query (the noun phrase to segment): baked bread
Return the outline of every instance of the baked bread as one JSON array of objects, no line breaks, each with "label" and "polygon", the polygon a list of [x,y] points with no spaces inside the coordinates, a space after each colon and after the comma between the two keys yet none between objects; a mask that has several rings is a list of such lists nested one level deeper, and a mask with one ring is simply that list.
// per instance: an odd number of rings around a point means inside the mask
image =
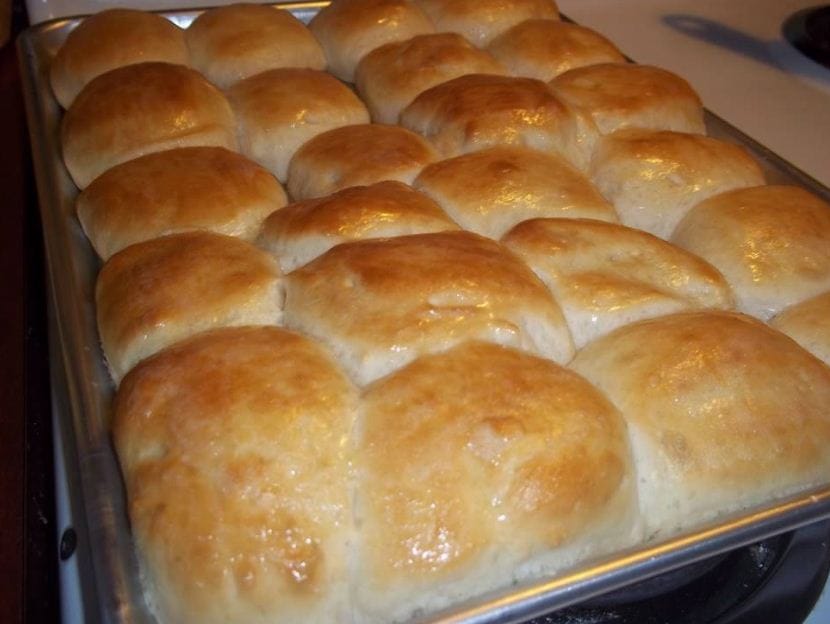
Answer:
[{"label": "baked bread", "polygon": [[184,65],[190,62],[183,31],[169,20],[159,15],[137,10],[116,8],[102,11],[86,18],[68,34],[63,44],[57,52],[50,67],[50,82],[56,98],[63,108],[67,109],[84,86],[96,77],[113,69],[127,65],[155,61]]},{"label": "baked bread", "polygon": [[276,325],[281,319],[282,295],[278,265],[270,255],[239,239],[206,232],[190,232],[155,239],[133,245],[110,258],[100,271],[96,286],[96,301],[99,332],[103,349],[113,377],[117,382],[137,363],[173,343],[200,332],[223,326],[256,325]]},{"label": "baked bread", "polygon": [[349,616],[345,549],[351,532],[349,446],[343,444],[353,428],[356,392],[320,347],[307,339],[273,327],[217,329],[178,344],[141,364],[126,377],[114,401],[113,436],[128,494],[130,521],[149,605],[161,622],[248,623],[345,622]]},{"label": "baked bread", "polygon": [[458,223],[466,229],[497,239],[519,222],[536,217],[581,217],[612,221],[618,221],[614,209],[600,194],[587,178],[561,157],[518,146],[499,146],[431,164],[421,172],[414,184],[415,188],[432,198]]},{"label": "baked bread", "polygon": [[637,472],[641,514],[650,536],[663,537],[690,526],[697,526],[723,513],[772,500],[830,479],[830,369],[784,335],[749,317],[724,312],[687,312],[628,325],[586,346],[570,365],[605,393],[623,414],[627,423]]},{"label": "baked bread", "polygon": [[550,289],[564,313],[577,349],[620,326],[640,320],[689,309],[702,308],[728,309],[735,306],[730,288],[721,274],[705,261],[648,233],[616,224],[586,219],[534,219],[519,224],[502,239],[503,244],[523,258]]},{"label": "baked bread", "polygon": [[601,63],[623,63],[627,60],[613,43],[595,31],[573,23],[544,19],[529,19],[514,26],[490,42],[486,49],[506,67],[511,75],[548,81],[571,69]]},{"label": "baked bread", "polygon": [[523,262],[495,242],[465,231],[457,231],[353,242],[339,245],[286,277],[285,324],[320,339],[329,346],[353,378],[363,385],[404,365],[423,353],[441,351],[468,339],[480,339],[521,348],[566,363],[573,354],[571,338],[557,304],[542,283]]},{"label": "baked bread", "polygon": [[323,70],[326,66],[325,56],[320,45],[304,24],[289,12],[265,5],[241,3],[209,9],[197,17],[185,32],[186,39],[193,67],[201,72],[212,82],[223,89],[240,80],[271,69],[289,67]]},{"label": "baked bread", "polygon": [[229,105],[223,94],[194,70],[178,65],[154,62],[134,64],[112,70],[97,77],[84,87],[63,118],[61,133],[64,162],[77,186],[83,189],[99,175],[111,167],[146,154],[179,147],[196,146],[215,146],[235,150],[237,146],[235,121]]},{"label": "baked bread", "polygon": [[434,26],[422,11],[409,0],[335,0],[322,8],[309,23],[309,28],[322,45],[327,58],[329,71],[344,81],[353,82],[355,69],[362,58],[372,50],[387,43],[406,40],[418,35],[434,32]]},{"label": "baked bread", "polygon": [[601,133],[607,134],[619,129],[630,128],[640,128],[706,134],[701,98],[684,79],[664,69],[645,65],[621,63],[603,63],[569,70],[551,81],[554,92],[567,103],[588,112],[592,117]]},{"label": "baked bread", "polygon": [[598,189],[614,206],[623,224],[645,230],[667,240],[677,224],[694,205],[711,196],[725,191],[764,184],[763,170],[743,147],[709,137],[676,132],[630,129],[619,131],[604,137],[598,142],[591,167],[590,177]]},{"label": "baked bread", "polygon": [[719,194],[695,206],[672,234],[672,241],[707,260],[721,271],[733,288],[740,310],[765,320],[794,304],[830,290],[830,204],[797,186],[762,186]]},{"label": "baked bread", "polygon": [[484,51],[476,48],[460,35],[453,33],[436,33],[417,36],[404,41],[386,44],[371,51],[358,64],[355,74],[355,81],[358,92],[366,103],[374,122],[392,124],[397,123],[401,111],[420,93],[443,82],[463,75],[476,73],[491,74],[505,74],[504,67]]},{"label": "baked bread", "polygon": [[240,146],[242,153],[264,166],[282,181],[287,179],[289,162],[298,148],[314,137],[328,130],[352,124],[369,123],[369,115],[364,105],[350,89],[327,73],[310,69],[285,68],[267,71],[237,83],[227,92],[239,124]]},{"label": "baked bread", "polygon": [[289,168],[287,187],[292,198],[298,200],[324,196],[352,186],[367,185],[386,180],[395,180],[410,184],[425,166],[439,157],[430,144],[418,135],[400,127],[376,124],[365,124],[340,127],[318,135],[301,147],[292,159]]},{"label": "baked bread", "polygon": [[422,93],[401,112],[400,124],[427,137],[444,157],[451,157],[497,145],[523,145],[543,151],[560,154],[582,171],[586,169],[592,152],[596,131],[590,119],[574,111],[557,98],[545,83],[533,79],[477,74],[472,74],[445,82]]},{"label": "baked bread", "polygon": [[554,0],[415,0],[433,22],[439,32],[457,32],[477,46],[484,47],[495,37],[522,21],[533,18],[559,19],[558,8]]},{"label": "baked bread", "polygon": [[79,195],[76,204],[78,217],[89,240],[100,257],[105,260],[129,245],[165,235],[197,230],[207,230],[252,241],[258,234],[263,221],[270,213],[286,204],[286,196],[280,184],[268,171],[237,153],[219,147],[187,147],[149,154],[116,166],[102,174]]},{"label": "baked bread", "polygon": [[414,610],[427,613],[494,588],[508,588],[513,581],[560,571],[580,560],[623,548],[640,537],[636,520],[636,488],[624,422],[604,396],[578,375],[549,361],[497,345],[475,342],[463,344],[441,354],[425,356],[367,388],[364,397],[364,417],[357,451],[360,566],[357,576],[358,621],[383,622],[408,620]]},{"label": "baked bread", "polygon": [[830,291],[789,307],[771,319],[770,325],[792,338],[804,348],[820,359],[826,364],[830,366]]},{"label": "baked bread", "polygon": [[276,211],[265,222],[258,244],[277,258],[283,271],[287,273],[307,263],[340,243],[357,240],[454,230],[459,228],[441,209],[436,203],[402,183],[395,181],[384,181],[367,186],[350,187],[328,196],[298,202]]}]

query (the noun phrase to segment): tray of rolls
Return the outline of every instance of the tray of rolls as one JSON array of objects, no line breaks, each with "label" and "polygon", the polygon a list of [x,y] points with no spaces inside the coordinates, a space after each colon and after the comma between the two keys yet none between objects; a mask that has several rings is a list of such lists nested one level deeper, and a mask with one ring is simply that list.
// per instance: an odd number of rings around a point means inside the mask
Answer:
[{"label": "tray of rolls", "polygon": [[118,9],[32,27],[19,41],[55,321],[63,443],[71,447],[82,536],[89,551],[83,574],[89,620],[115,622],[519,622],[688,563],[830,515],[830,192],[709,112],[686,80],[665,70],[632,63],[603,35],[562,19],[552,0],[337,0],[160,13]]}]

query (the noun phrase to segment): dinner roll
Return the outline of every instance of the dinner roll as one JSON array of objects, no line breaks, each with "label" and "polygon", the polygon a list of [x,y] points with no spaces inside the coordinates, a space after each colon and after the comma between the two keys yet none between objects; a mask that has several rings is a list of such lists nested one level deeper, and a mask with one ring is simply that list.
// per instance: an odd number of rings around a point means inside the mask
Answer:
[{"label": "dinner roll", "polygon": [[547,81],[573,68],[602,63],[623,63],[626,59],[615,45],[596,31],[576,24],[546,19],[530,19],[517,24],[489,43],[487,50],[508,69],[510,74]]},{"label": "dinner roll", "polygon": [[763,186],[719,194],[695,206],[674,232],[672,241],[707,260],[722,272],[734,289],[740,310],[766,320],[785,308],[826,291],[830,290],[830,205],[800,187],[788,186]]},{"label": "dinner roll", "polygon": [[495,242],[465,231],[458,231],[341,243],[310,263],[286,276],[285,324],[327,342],[352,376],[361,384],[379,378],[424,353],[444,350],[466,339],[481,339],[522,348],[565,363],[573,354],[571,339],[559,308],[543,284],[522,261]]},{"label": "dinner roll", "polygon": [[636,518],[636,487],[624,421],[604,396],[578,375],[549,361],[491,343],[466,343],[440,354],[425,356],[366,389],[362,433],[358,446],[359,493],[356,512],[361,521],[359,583],[357,587],[358,621],[384,622],[409,620],[414,610],[429,612],[495,588],[507,588],[516,580],[539,577],[632,543],[639,535]]},{"label": "dinner roll", "polygon": [[216,329],[175,345],[141,364],[125,378],[114,403],[113,436],[128,494],[130,521],[148,603],[160,622],[239,623],[346,622],[349,615],[345,548],[351,531],[350,448],[346,443],[354,422],[356,392],[320,347],[304,338],[274,327]]},{"label": "dinner roll", "polygon": [[732,189],[764,184],[764,176],[760,167],[743,147],[704,136],[673,132],[629,129],[619,131],[604,137],[598,142],[591,167],[590,177],[602,194],[613,203],[623,224],[645,230],[662,238],[669,238],[676,225],[691,207],[708,197]]},{"label": "dinner roll", "polygon": [[418,35],[434,32],[434,26],[422,11],[408,0],[333,0],[330,4],[322,8],[309,23],[309,28],[323,46],[330,71],[339,78],[348,82],[353,82],[355,69],[362,58],[370,51],[387,43],[406,40]]},{"label": "dinner roll", "polygon": [[223,94],[194,70],[178,65],[154,62],[135,64],[115,69],[99,76],[84,87],[63,118],[61,135],[64,162],[77,186],[83,189],[99,175],[113,166],[149,153],[186,146],[216,146],[236,150],[236,126],[232,111]]},{"label": "dinner roll", "polygon": [[826,364],[830,365],[830,291],[822,294],[787,308],[769,322],[772,326],[791,337],[804,348],[820,359]]},{"label": "dinner roll", "polygon": [[706,134],[701,98],[684,79],[666,70],[651,66],[620,63],[605,63],[576,68],[557,76],[551,83],[553,89],[565,102],[590,113],[601,133],[606,134],[622,128],[642,128]]},{"label": "dinner roll", "polygon": [[620,326],[640,320],[687,309],[702,308],[732,308],[734,304],[732,293],[723,276],[709,264],[687,252],[645,232],[615,224],[585,219],[535,219],[518,224],[501,241],[524,259],[549,287],[564,313],[577,349]]},{"label": "dinner roll", "polygon": [[278,181],[266,170],[237,153],[216,147],[187,147],[149,154],[116,166],[102,174],[79,195],[76,205],[79,220],[98,255],[105,260],[127,246],[164,235],[196,230],[206,230],[252,240],[258,235],[262,222],[270,213],[286,204],[286,196]]},{"label": "dinner roll", "polygon": [[237,81],[270,69],[286,67],[307,68],[321,70],[325,69],[326,61],[322,48],[304,24],[289,12],[264,5],[242,3],[213,8],[199,15],[185,32],[193,66],[219,87],[227,88]]},{"label": "dinner roll", "polygon": [[815,484],[826,483],[830,475],[830,369],[784,335],[751,318],[726,312],[687,312],[630,324],[588,345],[576,357],[571,366],[606,394],[626,418],[638,477],[640,508],[649,534],[660,537],[699,524],[722,513],[769,501]]},{"label": "dinner roll", "polygon": [[375,122],[395,124],[398,120],[400,112],[418,95],[429,88],[456,77],[471,73],[504,74],[505,69],[486,52],[475,47],[460,35],[453,33],[437,33],[417,36],[405,41],[386,44],[368,53],[357,66],[355,77],[357,90],[367,105]]},{"label": "dinner roll", "polygon": [[484,47],[495,37],[522,21],[533,18],[559,19],[559,12],[555,0],[415,0],[433,22],[438,31],[447,31],[461,34],[478,47]]},{"label": "dinner roll", "polygon": [[560,154],[581,170],[587,169],[596,132],[591,121],[571,109],[556,97],[545,83],[532,79],[476,74],[472,74],[445,82],[422,93],[401,112],[400,121],[402,125],[430,139],[444,157],[450,157],[502,144],[521,145]]},{"label": "dinner roll", "polygon": [[108,9],[83,19],[78,26],[69,32],[63,44],[58,50],[50,68],[50,82],[57,100],[65,109],[69,107],[83,87],[96,77],[113,69],[131,64],[156,61],[182,65],[188,65],[189,55],[182,30],[162,16],[137,10],[125,9]]},{"label": "dinner roll", "polygon": [[369,115],[364,105],[349,88],[325,72],[299,68],[285,68],[267,71],[237,83],[227,92],[239,122],[240,146],[242,153],[264,166],[282,181],[287,179],[289,162],[298,148],[312,138],[328,130],[352,124],[369,123]]},{"label": "dinner roll", "polygon": [[354,240],[454,230],[459,228],[432,200],[397,181],[384,181],[367,186],[350,187],[325,197],[298,202],[276,211],[265,222],[258,244],[273,254],[279,261],[283,272],[287,273],[307,263],[337,244]]},{"label": "dinner roll", "polygon": [[372,184],[383,180],[395,180],[410,184],[425,166],[439,158],[434,149],[421,137],[401,127],[375,124],[367,124],[341,127],[321,134],[306,143],[297,152],[290,162],[287,185],[290,195],[296,200],[325,196],[347,187]]},{"label": "dinner roll", "polygon": [[189,232],[150,240],[128,247],[108,260],[99,273],[96,288],[96,300],[100,338],[109,367],[116,382],[137,363],[174,342],[209,329],[225,326],[277,324],[280,320],[282,299],[279,268],[271,256],[242,240],[209,232]]},{"label": "dinner roll", "polygon": [[415,187],[438,202],[455,221],[465,228],[486,236],[497,239],[519,222],[536,217],[586,217],[609,221],[617,221],[615,210],[582,174],[560,157],[519,146],[499,146],[431,164],[423,170],[414,183]]}]

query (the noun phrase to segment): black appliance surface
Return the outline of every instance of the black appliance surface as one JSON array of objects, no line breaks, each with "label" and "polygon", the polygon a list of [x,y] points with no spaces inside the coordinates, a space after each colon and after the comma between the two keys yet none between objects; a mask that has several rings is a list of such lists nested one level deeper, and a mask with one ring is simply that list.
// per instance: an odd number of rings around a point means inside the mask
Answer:
[{"label": "black appliance surface", "polygon": [[830,521],[824,521],[670,572],[576,606],[533,620],[527,624],[800,624],[810,613],[824,588],[830,568]]}]

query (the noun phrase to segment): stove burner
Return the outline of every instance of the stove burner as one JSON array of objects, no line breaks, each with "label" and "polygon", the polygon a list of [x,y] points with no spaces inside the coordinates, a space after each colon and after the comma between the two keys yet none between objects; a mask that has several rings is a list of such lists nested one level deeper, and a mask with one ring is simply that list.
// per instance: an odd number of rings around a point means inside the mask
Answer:
[{"label": "stove burner", "polygon": [[824,521],[670,572],[587,602],[536,619],[525,624],[690,624],[756,624],[760,622],[774,622],[778,624],[800,624],[812,609],[825,583],[830,565],[830,521]]},{"label": "stove burner", "polygon": [[825,66],[830,68],[830,5],[803,9],[789,17],[782,26],[782,33],[787,40],[802,53],[811,59]]}]

